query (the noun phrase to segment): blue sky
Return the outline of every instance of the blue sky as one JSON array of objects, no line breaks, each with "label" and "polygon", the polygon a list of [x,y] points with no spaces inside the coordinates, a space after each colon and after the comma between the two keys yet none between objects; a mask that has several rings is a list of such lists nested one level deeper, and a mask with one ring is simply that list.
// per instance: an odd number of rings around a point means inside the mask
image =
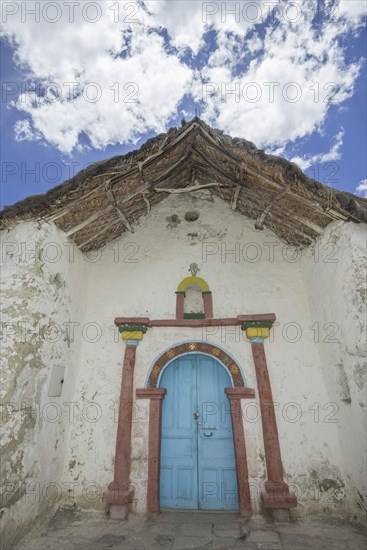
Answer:
[{"label": "blue sky", "polygon": [[72,176],[83,167],[98,160],[125,153],[140,146],[148,138],[180,123],[182,117],[191,120],[197,110],[205,121],[232,135],[248,139],[264,150],[295,161],[307,174],[332,187],[366,196],[366,57],[365,0],[322,0],[217,2],[152,0],[141,2],[35,2],[2,2],[2,101],[1,105],[2,161],[1,206],[9,205],[29,195],[43,193]]}]

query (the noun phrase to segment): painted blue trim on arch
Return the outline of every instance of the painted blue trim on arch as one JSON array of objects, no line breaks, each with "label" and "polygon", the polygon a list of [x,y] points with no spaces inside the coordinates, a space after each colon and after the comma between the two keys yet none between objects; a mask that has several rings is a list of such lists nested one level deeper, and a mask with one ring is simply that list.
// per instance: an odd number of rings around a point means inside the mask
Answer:
[{"label": "painted blue trim on arch", "polygon": [[[224,348],[210,341],[206,340],[186,340],[172,344],[168,347],[155,358],[148,371],[145,383],[145,388],[149,387],[148,386],[149,378],[152,371],[157,361],[168,351],[173,348],[184,344],[191,343],[209,344],[220,349],[228,355],[234,362],[239,369],[241,373],[245,387],[248,387],[247,382],[240,364],[233,355]],[[181,356],[198,353],[197,354],[205,355],[217,360],[218,363],[223,366],[230,376],[233,387],[233,380],[232,375],[228,368],[218,358],[204,352],[194,350],[191,352],[187,352],[174,357],[169,361],[167,363],[162,370],[157,381],[157,385],[158,387],[162,375],[165,370],[170,364],[170,363]]]}]

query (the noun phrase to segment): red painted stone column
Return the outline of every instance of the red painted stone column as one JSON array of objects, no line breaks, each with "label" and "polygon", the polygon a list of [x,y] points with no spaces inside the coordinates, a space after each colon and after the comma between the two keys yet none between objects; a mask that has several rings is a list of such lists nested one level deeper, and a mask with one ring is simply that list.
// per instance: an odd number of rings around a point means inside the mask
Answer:
[{"label": "red painted stone column", "polygon": [[145,327],[124,325],[120,330],[122,334],[122,338],[126,343],[123,365],[119,407],[114,470],[114,480],[108,485],[108,489],[103,495],[103,501],[109,506],[110,518],[125,520],[128,516],[130,505],[134,497],[134,488],[131,486],[130,473],[131,438],[132,426],[133,402],[133,393],[134,371],[136,355],[136,349],[146,329]]},{"label": "red painted stone column", "polygon": [[274,405],[269,374],[266,359],[263,341],[269,334],[269,326],[261,326],[261,323],[245,323],[242,328],[244,328],[251,343],[256,374],[259,397],[261,414],[266,465],[267,473],[267,480],[265,483],[265,492],[262,493],[262,501],[265,508],[272,510],[273,518],[278,521],[289,521],[289,509],[297,506],[297,500],[294,494],[289,491],[289,487],[284,481],[278,432]]},{"label": "red painted stone column", "polygon": [[147,513],[148,517],[152,517],[158,515],[160,511],[160,461],[161,439],[162,409],[162,402],[167,391],[165,388],[149,388],[147,389],[137,389],[136,394],[137,398],[146,399],[150,398],[149,425],[148,456],[148,471],[147,494]]},{"label": "red painted stone column", "polygon": [[251,517],[251,501],[248,477],[248,472],[247,457],[241,403],[241,398],[255,398],[255,393],[254,389],[239,387],[233,388],[224,388],[230,402],[230,407],[232,424],[236,466],[237,483],[238,491],[240,515],[245,518]]}]

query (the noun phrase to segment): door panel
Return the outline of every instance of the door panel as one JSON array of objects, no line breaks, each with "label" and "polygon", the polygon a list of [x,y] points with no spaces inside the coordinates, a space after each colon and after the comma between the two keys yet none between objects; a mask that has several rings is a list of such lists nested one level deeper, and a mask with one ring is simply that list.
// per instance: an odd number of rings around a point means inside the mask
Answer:
[{"label": "door panel", "polygon": [[181,508],[196,509],[198,500],[197,479],[197,439],[193,416],[196,404],[196,363],[191,360],[190,355],[176,360],[163,372],[160,386],[167,388],[167,393],[163,401],[162,416],[161,461],[161,478],[160,483],[161,507],[172,508]]},{"label": "door panel", "polygon": [[230,410],[227,397],[223,389],[232,385],[228,372],[213,359],[202,355],[197,355],[197,395],[199,407],[202,411],[202,426],[198,426],[198,470],[199,492],[199,509],[238,509],[236,483],[236,470]]},{"label": "door panel", "polygon": [[[164,372],[159,386],[167,388],[167,393],[163,401],[162,416],[160,495],[162,508],[214,509],[238,509],[235,460],[229,403],[223,388],[231,386],[230,374],[213,358],[198,354],[192,354],[176,359]],[[195,420],[194,415],[197,410],[201,416]]]}]

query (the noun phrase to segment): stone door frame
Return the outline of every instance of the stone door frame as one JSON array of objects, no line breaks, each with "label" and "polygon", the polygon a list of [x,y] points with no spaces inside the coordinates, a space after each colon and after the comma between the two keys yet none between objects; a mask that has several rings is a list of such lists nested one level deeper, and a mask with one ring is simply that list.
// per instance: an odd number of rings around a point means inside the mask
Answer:
[{"label": "stone door frame", "polygon": [[[109,508],[110,516],[116,519],[126,519],[134,496],[134,490],[130,480],[131,426],[133,395],[133,382],[136,357],[136,349],[149,327],[199,327],[240,326],[252,348],[260,406],[267,476],[261,498],[264,508],[269,509],[276,520],[285,521],[289,520],[289,510],[297,506],[297,500],[284,480],[275,410],[266,358],[264,343],[276,318],[274,314],[255,314],[253,315],[239,315],[235,318],[161,319],[116,317],[115,322],[126,345],[122,370],[120,402],[116,441],[114,477],[103,496],[103,500]],[[245,387],[240,368],[236,361],[223,350],[215,345],[203,342],[187,342],[173,347],[160,356],[150,372],[147,387],[136,390],[136,397],[140,399],[150,399],[149,439],[147,502],[147,515],[159,514],[160,437],[161,439],[162,403],[166,390],[157,386],[160,372],[168,362],[181,353],[199,351],[211,353],[228,369],[232,377],[234,387],[225,390],[230,401],[237,474],[240,514],[248,517],[251,513],[244,429],[241,408],[241,398],[254,398],[255,390]]]}]

